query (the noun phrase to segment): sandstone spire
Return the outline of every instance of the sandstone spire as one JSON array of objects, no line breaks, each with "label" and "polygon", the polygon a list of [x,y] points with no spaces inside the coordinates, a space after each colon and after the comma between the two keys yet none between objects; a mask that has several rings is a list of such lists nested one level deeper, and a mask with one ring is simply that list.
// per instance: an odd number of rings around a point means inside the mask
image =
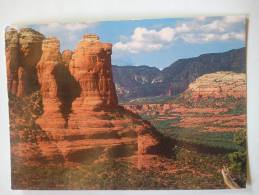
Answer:
[{"label": "sandstone spire", "polygon": [[60,45],[59,41],[55,38],[48,38],[43,41],[42,48],[43,53],[40,60],[37,65],[37,70],[38,78],[40,85],[40,89],[42,97],[44,112],[42,116],[36,122],[43,128],[65,128],[65,120],[62,114],[60,109],[61,105],[61,102],[58,96],[58,86],[56,77],[58,66],[62,65],[62,59],[60,51]]},{"label": "sandstone spire", "polygon": [[109,108],[107,109],[115,108],[118,106],[118,102],[114,83],[113,83],[111,62],[112,46],[110,43],[102,43],[97,35],[85,35],[75,50],[69,65],[69,69],[71,74],[79,84],[81,89],[80,92],[80,96],[76,98],[72,105],[71,123],[75,122],[75,118],[83,120],[87,120],[85,117],[85,112],[90,111]]}]

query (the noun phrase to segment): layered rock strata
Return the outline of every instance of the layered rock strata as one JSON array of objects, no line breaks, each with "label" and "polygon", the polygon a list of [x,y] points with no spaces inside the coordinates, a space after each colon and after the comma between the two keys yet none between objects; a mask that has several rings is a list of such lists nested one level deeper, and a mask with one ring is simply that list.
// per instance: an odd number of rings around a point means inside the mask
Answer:
[{"label": "layered rock strata", "polygon": [[36,89],[38,84],[36,76],[36,71],[35,67],[38,61],[41,56],[41,47],[42,41],[45,37],[43,35],[31,29],[25,28],[19,31],[19,32],[14,29],[12,29],[6,32],[6,58],[7,70],[8,88],[11,93],[18,96],[22,96],[30,93],[31,91]]},{"label": "layered rock strata", "polygon": [[23,96],[29,94],[33,91],[38,90],[38,81],[36,71],[36,65],[40,58],[42,53],[42,48],[41,50],[42,42],[45,37],[40,33],[29,28],[24,28],[19,31],[12,29],[8,30],[5,35],[6,39],[6,60],[7,74],[8,88],[9,92],[17,96]]},{"label": "layered rock strata", "polygon": [[[85,35],[73,53],[71,58],[63,52],[62,56],[60,52],[60,44],[58,40],[54,38],[48,38],[43,41],[42,46],[42,55],[36,67],[43,105],[44,112],[36,121],[48,137],[47,141],[42,140],[37,143],[37,150],[39,150],[42,158],[51,162],[58,160],[59,163],[80,163],[85,162],[90,163],[110,159],[120,159],[132,162],[140,168],[148,165],[147,158],[167,152],[166,148],[170,148],[170,145],[161,145],[162,136],[147,122],[142,119],[137,115],[130,112],[119,106],[112,77],[111,64],[111,52],[112,45],[108,43],[101,43],[97,35]],[[34,152],[30,158],[29,153],[24,150],[29,148],[22,145],[14,150],[17,155],[22,155],[26,153],[28,159],[36,159]],[[69,64],[63,63],[69,61]]]},{"label": "layered rock strata", "polygon": [[13,94],[17,94],[18,85],[19,85],[18,77],[19,57],[19,36],[18,32],[14,29],[10,29],[5,35],[5,42],[6,50],[5,48],[6,56],[6,61],[7,75],[8,91]]},{"label": "layered rock strata", "polygon": [[48,38],[43,41],[42,48],[43,53],[40,60],[37,65],[37,71],[38,79],[40,86],[40,90],[42,98],[44,113],[38,118],[37,122],[43,129],[64,128],[65,126],[65,120],[60,109],[61,105],[60,97],[59,99],[58,95],[58,85],[56,77],[58,68],[60,66],[62,66],[62,59],[60,51],[60,45],[59,41],[55,38]]},{"label": "layered rock strata", "polygon": [[73,55],[69,65],[69,69],[71,74],[79,84],[80,88],[80,95],[75,100],[72,104],[72,112],[70,115],[68,125],[72,128],[89,127],[89,116],[91,116],[91,112],[100,109],[114,109],[118,106],[118,102],[116,93],[115,88],[112,77],[111,60],[111,53],[112,45],[108,43],[103,43],[99,41],[99,37],[95,35],[85,35],[82,41],[78,45]]},{"label": "layered rock strata", "polygon": [[217,98],[224,98],[230,96],[237,98],[247,97],[246,96],[246,77],[245,73],[236,73],[228,71],[220,72],[219,72],[208,74],[206,74],[198,78],[193,82],[189,85],[188,89],[182,94],[185,96],[189,96],[194,99],[205,98],[210,98],[208,97]]},{"label": "layered rock strata", "polygon": [[62,60],[66,68],[67,66],[67,69],[72,58],[73,52],[74,51],[68,50],[64,50],[62,53]]}]

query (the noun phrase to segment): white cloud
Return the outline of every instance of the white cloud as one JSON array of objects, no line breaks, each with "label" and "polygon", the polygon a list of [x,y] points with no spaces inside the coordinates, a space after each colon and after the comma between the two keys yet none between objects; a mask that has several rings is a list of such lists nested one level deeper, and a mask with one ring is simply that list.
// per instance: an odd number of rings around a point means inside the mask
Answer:
[{"label": "white cloud", "polygon": [[213,21],[207,24],[201,26],[201,27],[204,31],[208,31],[209,32],[214,31],[225,32],[231,30],[231,29],[234,25],[239,24],[243,22],[245,22],[245,16],[226,16],[220,19],[213,20]]},{"label": "white cloud", "polygon": [[179,25],[178,24],[175,28],[175,30],[177,33],[181,33],[190,32],[194,27],[194,26],[190,24],[183,23]]},{"label": "white cloud", "polygon": [[92,28],[99,24],[97,23],[82,23],[76,22],[78,23],[51,23],[36,25],[32,25],[32,29],[33,28],[38,31],[45,35],[47,37],[53,36],[58,38],[61,42],[61,50],[66,49],[74,49],[76,45],[89,28]]},{"label": "white cloud", "polygon": [[188,21],[178,24],[174,27],[165,27],[158,30],[153,29],[149,29],[142,27],[136,27],[132,35],[128,38],[123,37],[120,41],[114,44],[114,51],[124,51],[132,53],[147,52],[158,50],[171,44],[177,40],[182,40],[188,43],[204,43],[213,41],[217,41],[238,40],[244,41],[245,35],[244,28],[235,28],[236,26],[245,23],[245,16],[225,16],[227,17],[216,18],[210,19],[206,17],[197,17],[193,20]]},{"label": "white cloud", "polygon": [[157,31],[153,29],[149,30],[147,28],[139,27],[134,30],[134,31],[129,41],[124,39],[124,41],[120,41],[118,42],[114,45],[114,49],[117,50],[128,51],[132,53],[137,53],[141,51],[146,51],[146,52],[150,51],[157,50],[168,44],[173,40],[174,36],[174,31],[173,29],[169,27],[163,28],[161,30]]},{"label": "white cloud", "polygon": [[95,23],[47,23],[49,24],[45,24],[41,25],[39,30],[44,33],[47,33],[66,30],[67,31],[75,31],[80,30],[91,27]]},{"label": "white cloud", "polygon": [[241,40],[241,41],[245,39],[245,34],[243,33],[236,33],[233,32],[229,33],[218,34],[210,33],[201,33],[197,34],[193,33],[186,34],[181,37],[185,42],[192,43],[204,43],[214,41],[218,41],[235,40]]}]

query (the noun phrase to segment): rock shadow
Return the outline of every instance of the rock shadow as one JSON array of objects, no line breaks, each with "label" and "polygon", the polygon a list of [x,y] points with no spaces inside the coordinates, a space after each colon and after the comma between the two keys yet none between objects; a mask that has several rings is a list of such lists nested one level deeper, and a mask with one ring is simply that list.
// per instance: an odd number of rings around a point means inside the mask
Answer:
[{"label": "rock shadow", "polygon": [[75,98],[79,97],[81,92],[81,88],[79,84],[74,78],[69,71],[67,67],[63,66],[65,65],[61,63],[55,67],[53,71],[54,76],[57,83],[58,91],[58,97],[62,103],[60,107],[61,112],[66,122],[66,128],[67,126],[69,114],[71,113],[72,102],[73,102]]}]

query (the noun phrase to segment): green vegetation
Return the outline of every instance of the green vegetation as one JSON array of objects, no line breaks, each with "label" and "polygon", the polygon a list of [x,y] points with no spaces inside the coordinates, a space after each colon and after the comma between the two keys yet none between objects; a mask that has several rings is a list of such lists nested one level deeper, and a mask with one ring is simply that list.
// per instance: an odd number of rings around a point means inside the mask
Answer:
[{"label": "green vegetation", "polygon": [[[237,98],[232,96],[230,96],[223,98],[215,98],[211,97],[205,98],[201,98],[194,101],[191,95],[192,94],[185,93],[184,97],[182,94],[177,96],[170,101],[168,102],[173,103],[183,105],[187,107],[193,108],[194,107],[202,108],[211,107],[213,108],[234,107],[233,109],[235,109],[232,111],[236,111],[236,114],[241,114],[246,112],[246,98],[242,97],[241,98]],[[231,113],[230,111],[229,115]]]},{"label": "green vegetation", "polygon": [[[39,117],[38,116],[42,114],[43,110],[41,96],[39,91],[33,93],[29,96],[21,97],[16,97],[15,95],[9,94],[9,100],[10,116],[11,120],[19,119],[24,120],[25,120],[27,125],[29,126],[33,126],[35,119]],[[13,128],[11,129],[15,129],[17,128]]]},{"label": "green vegetation", "polygon": [[186,128],[171,126],[171,122],[172,121],[168,120],[167,121],[163,121],[155,123],[153,123],[156,128],[162,133],[167,136],[179,141],[183,141],[189,143],[204,145],[204,147],[208,146],[213,147],[220,148],[228,150],[236,150],[239,146],[233,142],[234,133],[232,132],[210,132],[200,131],[199,129],[191,128]]},{"label": "green vegetation", "polygon": [[223,114],[231,114],[235,115],[246,114],[246,99],[243,98],[241,99],[237,101],[236,100],[236,104],[226,112]]},{"label": "green vegetation", "polygon": [[37,139],[47,139],[46,135],[44,133],[41,129],[35,122],[36,119],[42,114],[43,110],[42,101],[41,96],[39,91],[37,91],[28,96],[22,97],[17,97],[11,94],[9,94],[9,106],[10,124],[10,128],[11,132],[14,131],[18,131],[23,132],[23,136],[21,137],[15,137],[11,138],[12,144],[19,142],[28,142],[33,143],[37,142]]},{"label": "green vegetation", "polygon": [[[228,150],[237,150],[241,147],[238,143],[234,141],[235,132],[221,132],[217,131],[213,132],[204,131],[205,124],[207,124],[212,127],[225,128],[224,124],[219,123],[203,123],[203,125],[190,128],[179,127],[178,124],[180,121],[180,116],[173,119],[163,120],[159,120],[160,117],[170,117],[173,113],[173,115],[177,115],[177,113],[169,112],[171,113],[160,115],[161,114],[153,115],[143,114],[141,117],[146,120],[150,121],[156,128],[158,130],[165,135],[179,141],[183,141],[189,143],[202,145],[212,147],[220,148]],[[191,94],[184,94],[186,96],[180,95],[172,99],[170,102],[175,104],[182,105],[188,108],[223,108],[225,107],[230,108],[226,111],[219,114],[221,115],[226,114],[237,115],[246,114],[246,98],[236,98],[231,96],[224,98],[202,98],[198,101],[194,101],[191,97]],[[216,116],[212,113],[201,112],[197,112],[190,113],[189,111],[188,116],[193,116],[195,117],[200,116],[204,116],[211,117]],[[244,125],[240,125],[240,129],[244,128]]]},{"label": "green vegetation", "polygon": [[[210,147],[220,148],[224,150],[237,150],[240,146],[234,142],[234,138],[235,132],[213,132],[203,131],[204,127],[186,128],[177,126],[180,121],[180,117],[179,116],[173,119],[165,120],[157,120],[159,116],[160,117],[167,116],[165,115],[155,115],[151,116],[143,115],[141,117],[146,120],[150,121],[155,128],[163,134],[168,137],[172,138],[173,140],[182,141],[188,143],[202,145],[205,147],[209,146]],[[214,126],[219,128],[224,127],[223,125],[219,124],[215,124]],[[197,113],[201,115],[205,113]],[[197,115],[194,112],[193,115]]]},{"label": "green vegetation", "polygon": [[23,165],[22,163],[13,161],[12,172],[12,188],[29,189],[204,189],[208,188],[215,189],[225,188],[219,169],[222,165],[226,163],[225,159],[223,155],[210,155],[197,153],[186,149],[178,147],[174,149],[175,153],[175,157],[171,159],[161,159],[160,163],[170,160],[172,167],[167,167],[171,171],[167,171],[161,165],[160,168],[144,169],[138,169],[129,163],[117,160],[113,160],[95,163],[83,163],[78,166],[69,167],[59,166],[33,166]]},{"label": "green vegetation", "polygon": [[[216,128],[230,128],[231,125],[215,121],[211,122],[204,121],[201,125],[197,124],[192,128],[190,127],[186,128],[179,126],[180,119],[185,117],[185,115],[180,115],[174,119],[166,119],[166,113],[162,115],[158,114],[154,115],[149,115],[145,113],[142,117],[143,118],[150,121],[156,128],[158,130],[165,135],[175,140],[176,145],[189,148],[192,151],[198,151],[202,153],[206,156],[209,154],[217,154],[217,152],[226,154],[224,158],[226,161],[224,165],[229,165],[231,174],[235,180],[241,187],[245,187],[246,181],[246,162],[247,157],[246,138],[246,131],[244,130],[246,125],[244,122],[240,122],[240,125],[236,124],[232,126],[241,130],[237,131],[217,131],[211,132],[202,130],[207,126]],[[226,98],[202,98],[196,101],[187,95],[184,97],[180,95],[172,100],[171,103],[181,105],[187,108],[228,108],[228,110],[217,114],[212,112],[188,112],[186,117],[199,117],[203,116],[210,117],[221,116],[246,115],[246,98],[235,98],[231,96]],[[178,114],[171,111],[167,116],[174,115]],[[164,116],[164,120],[160,120],[158,119]],[[180,154],[184,158],[185,154]]]},{"label": "green vegetation", "polygon": [[230,163],[230,170],[234,176],[237,180],[237,183],[242,186],[245,186],[246,180],[246,176],[247,158],[247,144],[246,140],[247,140],[246,132],[245,130],[241,130],[235,134],[234,139],[235,142],[239,147],[240,148],[236,151],[228,155]]}]

